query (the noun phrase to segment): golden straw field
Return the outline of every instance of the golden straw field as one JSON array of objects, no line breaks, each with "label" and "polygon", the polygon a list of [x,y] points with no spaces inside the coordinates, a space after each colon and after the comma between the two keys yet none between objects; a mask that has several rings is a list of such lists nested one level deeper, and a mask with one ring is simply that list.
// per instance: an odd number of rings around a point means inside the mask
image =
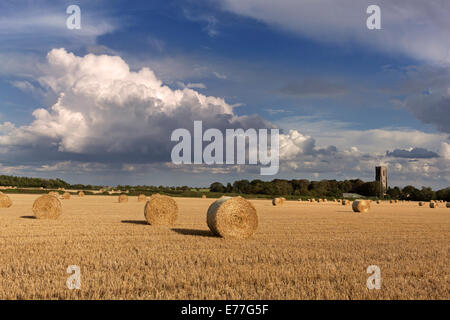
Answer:
[{"label": "golden straw field", "polygon": [[[0,299],[449,299],[450,208],[430,209],[428,205],[421,207],[416,203],[373,203],[370,213],[354,213],[351,207],[332,202],[318,203],[286,201],[280,206],[273,206],[271,200],[251,200],[258,213],[259,225],[255,235],[245,240],[230,240],[212,236],[206,223],[206,212],[213,199],[175,198],[179,208],[178,219],[173,227],[157,227],[146,224],[144,217],[144,202],[138,202],[137,197],[129,197],[128,202],[118,203],[118,197],[104,196],[75,196],[61,201],[63,210],[58,220],[33,220],[31,209],[37,195],[12,195],[13,206],[0,209]],[[366,270],[369,265],[377,265],[381,268],[382,285],[380,290],[368,290],[366,286],[367,275]],[[81,290],[69,290],[66,286],[68,265],[81,266]]]}]

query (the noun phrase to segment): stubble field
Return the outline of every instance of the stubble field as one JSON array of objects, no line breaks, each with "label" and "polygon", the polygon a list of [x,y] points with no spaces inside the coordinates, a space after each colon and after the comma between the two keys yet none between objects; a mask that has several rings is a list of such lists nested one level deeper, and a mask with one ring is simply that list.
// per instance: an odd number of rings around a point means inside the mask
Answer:
[{"label": "stubble field", "polygon": [[[252,238],[245,240],[226,240],[212,236],[206,224],[206,212],[213,199],[175,198],[179,208],[179,218],[172,228],[146,225],[143,213],[144,203],[131,196],[128,203],[118,203],[117,197],[99,196],[72,197],[68,200],[62,200],[64,214],[57,220],[37,220],[32,218],[31,206],[37,195],[10,195],[14,205],[7,209],[0,209],[0,299],[449,299],[450,208],[419,207],[417,203],[373,204],[370,214],[353,214],[351,207],[333,203],[302,203],[288,200],[282,207],[273,207],[270,200],[252,200],[259,216],[259,228]],[[366,286],[367,275],[366,270],[369,265],[377,265],[381,270],[381,290],[369,290]],[[78,265],[81,271],[81,290],[69,290],[66,286],[68,265]]]}]

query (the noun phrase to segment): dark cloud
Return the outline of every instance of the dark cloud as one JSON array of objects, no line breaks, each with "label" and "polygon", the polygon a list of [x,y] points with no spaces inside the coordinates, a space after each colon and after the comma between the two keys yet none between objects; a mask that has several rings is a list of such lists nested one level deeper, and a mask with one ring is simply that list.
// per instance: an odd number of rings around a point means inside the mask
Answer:
[{"label": "dark cloud", "polygon": [[450,68],[448,65],[440,66],[434,66],[427,65],[425,66],[411,66],[390,72],[395,72],[400,76],[402,80],[385,88],[385,92],[392,94],[394,98],[402,94],[405,98],[398,104],[411,112],[417,119],[426,124],[430,124],[441,132],[450,133]]},{"label": "dark cloud", "polygon": [[430,124],[435,126],[437,130],[442,131],[440,132],[450,133],[450,96],[439,95],[435,96],[431,94],[432,95],[423,95],[420,97],[412,99],[406,102],[406,106],[418,119],[427,124]]},{"label": "dark cloud", "polygon": [[424,148],[417,148],[417,147],[410,150],[400,149],[396,149],[392,152],[388,151],[386,152],[386,156],[391,157],[403,158],[416,159],[423,159],[438,158],[439,156],[438,154],[432,151],[430,151]]}]

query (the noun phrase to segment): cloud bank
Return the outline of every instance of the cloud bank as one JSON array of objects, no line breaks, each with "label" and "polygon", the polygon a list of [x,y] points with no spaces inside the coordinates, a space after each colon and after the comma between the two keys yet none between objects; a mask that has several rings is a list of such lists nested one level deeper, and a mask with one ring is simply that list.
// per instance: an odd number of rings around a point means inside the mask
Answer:
[{"label": "cloud bank", "polygon": [[[58,98],[50,108],[38,108],[33,111],[34,120],[26,125],[19,126],[7,121],[0,124],[0,153],[5,171],[15,172],[75,172],[94,173],[122,172],[137,174],[151,170],[163,170],[220,174],[234,174],[239,178],[242,174],[257,175],[260,169],[255,166],[177,166],[170,163],[170,155],[173,144],[170,140],[171,132],[178,128],[192,129],[193,121],[202,120],[204,129],[215,128],[222,130],[236,128],[274,128],[273,124],[257,116],[237,116],[232,107],[222,98],[204,95],[193,89],[199,85],[184,86],[180,89],[173,89],[166,85],[147,67],[134,72],[122,58],[115,56],[89,54],[81,57],[62,49],[52,49],[47,56],[47,62],[40,67],[38,77],[32,80],[43,90]],[[443,141],[439,152],[429,151],[412,146],[407,157],[397,146],[388,156],[379,149],[359,151],[359,147],[364,141],[353,140],[355,145],[339,148],[333,145],[319,147],[314,137],[299,132],[298,127],[280,134],[280,172],[290,177],[308,174],[319,176],[329,175],[335,178],[373,178],[373,166],[381,164],[388,165],[392,173],[405,181],[436,182],[443,184],[450,182],[450,145]],[[394,137],[388,133],[381,134],[377,131],[378,136],[372,140],[379,142],[382,137],[396,141]],[[405,133],[405,137],[411,139],[411,134]],[[27,90],[28,86],[16,83]],[[411,143],[421,142],[420,138]]]}]

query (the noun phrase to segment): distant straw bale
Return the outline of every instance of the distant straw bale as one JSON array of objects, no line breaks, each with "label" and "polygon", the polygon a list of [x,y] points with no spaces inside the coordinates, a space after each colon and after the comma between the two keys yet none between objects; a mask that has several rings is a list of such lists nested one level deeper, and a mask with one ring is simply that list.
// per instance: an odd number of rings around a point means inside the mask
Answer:
[{"label": "distant straw bale", "polygon": [[355,200],[354,202],[353,200],[352,208],[354,212],[358,212],[365,213],[369,212],[370,208],[370,202],[366,200]]},{"label": "distant straw bale", "polygon": [[272,201],[273,206],[279,206],[283,205],[284,200],[283,202],[282,198],[274,198]]}]

